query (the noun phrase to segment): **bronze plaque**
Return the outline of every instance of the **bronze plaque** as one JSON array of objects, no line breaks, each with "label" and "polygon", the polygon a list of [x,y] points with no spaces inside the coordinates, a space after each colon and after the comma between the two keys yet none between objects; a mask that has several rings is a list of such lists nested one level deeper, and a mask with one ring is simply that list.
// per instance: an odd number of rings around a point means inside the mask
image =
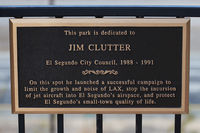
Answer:
[{"label": "bronze plaque", "polygon": [[189,75],[189,49],[190,23],[189,19],[10,19],[11,56],[12,97],[12,109],[13,113],[188,113]]}]

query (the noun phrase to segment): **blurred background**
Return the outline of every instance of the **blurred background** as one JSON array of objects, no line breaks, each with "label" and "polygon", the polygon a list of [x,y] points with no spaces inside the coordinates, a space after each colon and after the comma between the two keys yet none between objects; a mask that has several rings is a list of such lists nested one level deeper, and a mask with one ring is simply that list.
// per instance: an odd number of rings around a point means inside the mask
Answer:
[{"label": "blurred background", "polygon": [[[17,122],[18,122],[17,115],[11,114],[10,79],[10,68],[9,45],[9,18],[0,18],[0,133],[18,133]],[[200,53],[200,18],[191,18],[191,40],[190,73],[190,114],[187,115],[183,115],[182,122],[182,133],[200,133],[200,125],[199,127],[200,119]],[[142,0],[124,0],[126,1],[118,0],[72,0],[74,1],[66,0],[23,0],[0,0],[0,6],[13,5],[200,5],[200,0],[154,0],[150,1]],[[65,133],[96,133],[96,119],[95,115],[76,115],[67,114],[65,117]],[[135,130],[135,115],[104,115],[104,133],[133,133]],[[173,133],[174,123],[174,115],[143,115],[143,133]],[[26,129],[27,133],[55,133],[56,125],[56,116],[52,115],[44,114],[46,115],[26,115]]]}]

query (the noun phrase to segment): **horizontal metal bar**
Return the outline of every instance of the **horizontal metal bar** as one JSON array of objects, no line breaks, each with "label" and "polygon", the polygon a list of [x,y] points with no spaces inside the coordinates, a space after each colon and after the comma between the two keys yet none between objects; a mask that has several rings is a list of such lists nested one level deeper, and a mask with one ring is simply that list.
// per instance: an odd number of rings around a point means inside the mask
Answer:
[{"label": "horizontal metal bar", "polygon": [[113,6],[106,6],[100,5],[102,6],[0,6],[0,17],[16,17],[21,16],[26,17],[30,17],[61,16],[142,16],[173,17],[179,16],[184,17],[200,17],[200,6],[148,6]]}]

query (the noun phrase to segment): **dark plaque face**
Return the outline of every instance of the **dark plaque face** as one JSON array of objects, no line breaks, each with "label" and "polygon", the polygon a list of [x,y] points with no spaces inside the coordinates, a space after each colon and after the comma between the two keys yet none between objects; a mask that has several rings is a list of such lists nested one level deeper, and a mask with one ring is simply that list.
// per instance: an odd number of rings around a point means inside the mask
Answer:
[{"label": "dark plaque face", "polygon": [[16,113],[188,113],[188,95],[189,47],[189,19],[96,19],[45,19],[40,19],[36,20],[32,19],[11,19],[11,31],[12,93],[13,112]]}]

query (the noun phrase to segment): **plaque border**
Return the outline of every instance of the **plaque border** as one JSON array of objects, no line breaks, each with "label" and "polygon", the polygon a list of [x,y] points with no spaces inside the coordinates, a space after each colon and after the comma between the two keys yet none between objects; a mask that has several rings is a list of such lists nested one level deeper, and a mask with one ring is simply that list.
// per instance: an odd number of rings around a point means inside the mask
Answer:
[{"label": "plaque border", "polygon": [[[190,18],[160,18],[156,19],[148,18],[92,18],[66,18],[62,19],[58,18],[50,19],[52,18],[38,19],[26,18],[24,19],[10,19],[9,23],[10,31],[10,58],[11,70],[10,68],[11,76],[11,89],[12,109],[12,113],[17,114],[184,114],[189,113],[189,78],[190,56]],[[92,26],[99,27],[117,27],[117,26],[121,27],[125,26],[129,27],[133,26],[134,27],[183,27],[182,38],[182,75],[181,108],[174,107],[166,108],[123,108],[66,108],[57,107],[59,108],[41,108],[19,107],[18,94],[18,73],[17,50],[17,27],[61,27],[59,26],[78,27],[94,27]]]}]

